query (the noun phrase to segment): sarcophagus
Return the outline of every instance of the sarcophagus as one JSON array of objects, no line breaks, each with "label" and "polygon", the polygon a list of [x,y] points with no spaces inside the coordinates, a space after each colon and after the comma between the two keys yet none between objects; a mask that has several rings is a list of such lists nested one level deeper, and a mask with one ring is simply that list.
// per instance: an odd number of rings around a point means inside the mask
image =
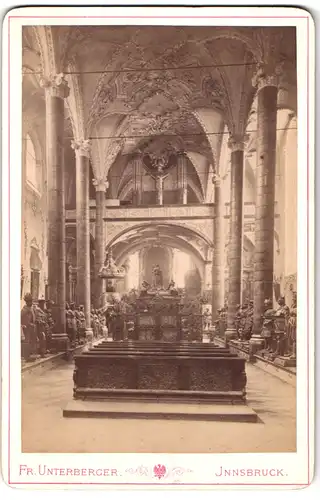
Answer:
[{"label": "sarcophagus", "polygon": [[110,343],[106,342],[80,355],[75,358],[74,384],[74,399],[92,399],[131,398],[135,399],[154,398],[164,400],[169,399],[207,401],[215,402],[244,403],[246,382],[245,367],[245,361],[230,353],[228,349],[195,344],[171,344],[146,342],[120,343]]}]

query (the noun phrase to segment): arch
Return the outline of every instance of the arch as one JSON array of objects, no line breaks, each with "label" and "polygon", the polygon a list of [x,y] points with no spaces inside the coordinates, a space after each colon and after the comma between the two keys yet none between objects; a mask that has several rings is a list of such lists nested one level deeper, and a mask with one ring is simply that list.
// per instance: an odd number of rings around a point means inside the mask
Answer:
[{"label": "arch", "polygon": [[59,73],[60,69],[57,58],[57,46],[54,40],[54,36],[51,26],[38,25],[40,26],[33,26],[32,29],[39,48],[42,72],[45,76],[54,75]]},{"label": "arch", "polygon": [[[256,62],[260,62],[263,61],[262,42],[260,45],[256,43],[256,37],[250,37],[246,35],[244,30],[249,31],[245,28],[235,28],[215,27],[216,34],[206,37],[206,41],[212,41],[224,38],[225,39],[236,40],[244,44],[249,52],[251,52]],[[260,30],[261,37],[264,36]]]},{"label": "arch", "polygon": [[[187,248],[177,241],[176,241],[170,245],[165,245],[172,248],[172,249],[176,248],[184,252],[189,254],[193,259],[202,279],[203,279],[205,270],[205,261],[195,252],[190,249],[188,250]],[[145,248],[148,243],[144,240],[136,243],[136,244],[129,247],[123,250],[119,256],[116,256],[116,263],[119,267],[122,266],[129,255],[138,251]],[[150,240],[150,245],[152,243]]]},{"label": "arch", "polygon": [[151,228],[156,229],[160,226],[162,227],[166,226],[172,230],[176,230],[177,227],[182,231],[189,233],[189,237],[196,237],[200,239],[207,245],[211,248],[213,242],[205,235],[194,229],[184,226],[178,224],[166,223],[168,222],[162,223],[156,222],[154,223],[142,223],[131,226],[122,230],[115,236],[110,240],[106,246],[106,250],[112,246],[123,236],[133,231],[137,231],[140,229],[146,229]]}]

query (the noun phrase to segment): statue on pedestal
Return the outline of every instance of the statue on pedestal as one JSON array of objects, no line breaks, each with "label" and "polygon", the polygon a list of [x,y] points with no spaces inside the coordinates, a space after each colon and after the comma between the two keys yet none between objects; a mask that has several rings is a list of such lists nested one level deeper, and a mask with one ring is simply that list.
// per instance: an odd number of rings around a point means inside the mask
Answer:
[{"label": "statue on pedestal", "polygon": [[212,321],[212,315],[209,307],[206,307],[203,313],[203,330],[208,332],[211,327]]},{"label": "statue on pedestal", "polygon": [[252,334],[253,322],[253,300],[252,302],[251,300],[247,306],[243,308],[242,312],[241,323],[241,339],[245,341],[251,340],[250,339]]},{"label": "statue on pedestal", "polygon": [[263,317],[263,322],[262,327],[261,336],[264,340],[264,351],[272,351],[272,343],[274,336],[274,316],[275,312],[272,306],[272,300],[267,298],[264,302],[265,311]]},{"label": "statue on pedestal", "polygon": [[155,290],[156,289],[162,288],[163,284],[163,279],[162,272],[159,265],[157,263],[153,268],[152,275],[153,273],[153,279],[152,286]]},{"label": "statue on pedestal", "polygon": [[276,347],[275,354],[282,356],[284,356],[286,352],[287,337],[286,334],[287,326],[287,322],[289,317],[290,311],[289,307],[285,303],[285,297],[279,297],[278,302],[279,306],[275,312],[274,319],[274,331],[276,339]]},{"label": "statue on pedestal", "polygon": [[296,332],[297,310],[297,295],[294,291],[293,296],[292,303],[289,315],[287,327],[288,349],[291,359],[295,359],[296,357]]},{"label": "statue on pedestal", "polygon": [[78,331],[79,341],[83,343],[85,342],[85,338],[86,334],[85,332],[86,328],[86,321],[84,311],[84,306],[82,305],[81,304],[78,308]]},{"label": "statue on pedestal", "polygon": [[35,314],[35,318],[37,337],[39,344],[39,352],[41,357],[45,357],[46,351],[46,342],[47,320],[47,316],[45,310],[45,299],[38,299],[38,305],[34,305]]},{"label": "statue on pedestal", "polygon": [[175,282],[172,280],[171,280],[168,286],[167,291],[171,294],[169,295],[176,296],[178,295],[178,290],[176,288]]},{"label": "statue on pedestal", "polygon": [[35,311],[33,307],[33,301],[31,293],[27,293],[24,297],[25,304],[21,311],[22,340],[24,344],[25,349],[23,355],[26,361],[28,361],[32,359],[36,359],[37,355],[37,341],[36,322],[36,318]]},{"label": "statue on pedestal", "polygon": [[77,338],[77,325],[75,311],[75,303],[71,303],[70,307],[69,305],[70,304],[66,303],[66,322],[67,334],[69,338],[70,342],[70,343],[74,348]]}]

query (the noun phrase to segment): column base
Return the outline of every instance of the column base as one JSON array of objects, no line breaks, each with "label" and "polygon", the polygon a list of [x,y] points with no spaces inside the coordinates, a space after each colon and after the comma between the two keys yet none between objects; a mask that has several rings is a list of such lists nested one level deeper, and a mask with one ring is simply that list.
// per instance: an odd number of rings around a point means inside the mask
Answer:
[{"label": "column base", "polygon": [[227,328],[224,334],[226,343],[230,340],[236,339],[238,337],[237,334],[237,330],[234,328]]},{"label": "column base", "polygon": [[86,342],[91,348],[93,341],[93,330],[90,328],[86,328],[85,332],[85,336]]},{"label": "column base", "polygon": [[51,336],[50,343],[52,350],[56,351],[57,352],[68,352],[70,348],[70,341],[68,335],[65,333],[53,333]]},{"label": "column base", "polygon": [[260,350],[264,347],[264,340],[261,336],[260,334],[253,334],[249,341],[250,348],[250,352],[253,354]]}]

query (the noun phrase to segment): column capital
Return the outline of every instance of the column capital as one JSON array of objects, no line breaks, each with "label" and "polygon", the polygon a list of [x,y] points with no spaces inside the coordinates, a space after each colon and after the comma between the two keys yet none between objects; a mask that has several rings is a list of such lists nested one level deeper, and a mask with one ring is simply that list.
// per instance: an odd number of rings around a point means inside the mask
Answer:
[{"label": "column capital", "polygon": [[96,190],[96,192],[104,192],[108,189],[109,185],[109,182],[105,179],[101,178],[97,179],[95,177],[92,181],[93,184]]},{"label": "column capital", "polygon": [[246,144],[247,143],[249,139],[249,135],[247,134],[244,134],[240,135],[230,135],[229,139],[228,140],[228,148],[232,151],[230,152],[240,151],[244,151]]},{"label": "column capital", "polygon": [[221,184],[221,178],[218,174],[214,172],[212,176],[212,183],[214,184],[215,188],[220,188]]},{"label": "column capital", "polygon": [[265,64],[261,63],[257,65],[256,71],[252,79],[252,85],[257,88],[258,93],[262,89],[266,87],[278,87],[280,86],[283,74],[283,63],[279,63],[269,66]]},{"label": "column capital", "polygon": [[71,145],[72,149],[74,149],[76,156],[84,156],[88,158],[90,158],[91,148],[91,144],[90,140],[86,139],[81,139],[77,140],[73,140],[71,141]]},{"label": "column capital", "polygon": [[67,98],[69,96],[70,90],[69,86],[67,81],[62,73],[56,75],[52,75],[49,77],[42,77],[40,81],[40,86],[45,89],[45,90],[50,97],[57,97],[63,99]]}]

